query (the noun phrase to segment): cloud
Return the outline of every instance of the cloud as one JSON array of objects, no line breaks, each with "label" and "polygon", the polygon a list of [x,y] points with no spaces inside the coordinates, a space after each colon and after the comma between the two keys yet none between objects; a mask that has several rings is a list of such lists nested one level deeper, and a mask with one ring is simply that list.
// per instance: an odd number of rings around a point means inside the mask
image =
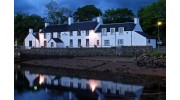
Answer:
[{"label": "cloud", "polygon": [[[141,7],[148,5],[154,2],[159,1],[157,0],[54,0],[57,1],[60,6],[62,7],[66,7],[70,9],[74,12],[75,12],[77,8],[82,7],[86,5],[91,5],[89,4],[95,5],[95,6],[103,11],[108,9],[119,8],[128,8],[132,10],[136,14]],[[23,12],[31,14],[37,14],[42,16],[46,16],[45,13],[46,8],[45,7],[46,4],[52,0],[15,0],[15,4],[14,9],[15,12]]]}]

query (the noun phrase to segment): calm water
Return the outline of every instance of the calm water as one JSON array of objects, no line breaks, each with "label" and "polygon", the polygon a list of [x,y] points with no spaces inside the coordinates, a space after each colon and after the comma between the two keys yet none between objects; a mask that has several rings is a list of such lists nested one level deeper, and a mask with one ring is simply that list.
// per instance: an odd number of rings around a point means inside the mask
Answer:
[{"label": "calm water", "polygon": [[[165,100],[165,90],[161,90],[157,87],[148,89],[142,85],[135,84],[131,83],[125,83],[110,81],[105,79],[103,80],[92,78],[93,79],[78,77],[74,77],[66,75],[60,75],[46,74],[42,73],[39,71],[33,71],[27,68],[23,69],[23,67],[17,67],[19,68],[15,68],[14,77],[15,75],[14,86],[15,84],[14,95],[14,99],[17,100]],[[51,70],[47,70],[48,73]]]}]

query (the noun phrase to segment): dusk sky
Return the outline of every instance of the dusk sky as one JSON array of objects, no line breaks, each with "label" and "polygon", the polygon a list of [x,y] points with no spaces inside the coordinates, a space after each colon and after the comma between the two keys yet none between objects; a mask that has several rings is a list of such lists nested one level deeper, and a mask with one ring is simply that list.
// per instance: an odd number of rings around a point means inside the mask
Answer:
[{"label": "dusk sky", "polygon": [[[139,9],[144,6],[148,5],[154,2],[156,2],[159,0],[54,0],[62,7],[66,7],[75,12],[77,8],[82,7],[86,5],[90,5],[90,4],[94,5],[98,8],[102,10],[103,13],[104,11],[105,10],[115,8],[127,8],[131,9],[134,13],[136,15]],[[44,17],[46,16],[45,12],[46,10],[45,5],[52,0],[15,0],[14,9],[15,13],[17,12],[21,12],[31,14],[36,14]]]}]

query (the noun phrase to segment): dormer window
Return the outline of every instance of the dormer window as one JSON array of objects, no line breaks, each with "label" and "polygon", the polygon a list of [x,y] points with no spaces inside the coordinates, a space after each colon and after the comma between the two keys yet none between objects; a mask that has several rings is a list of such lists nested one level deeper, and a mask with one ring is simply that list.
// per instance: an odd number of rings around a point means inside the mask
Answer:
[{"label": "dormer window", "polygon": [[102,28],[102,35],[107,35],[107,29],[106,28]]},{"label": "dormer window", "polygon": [[119,34],[123,34],[124,30],[124,27],[120,27],[118,28]]},{"label": "dormer window", "polygon": [[115,28],[110,28],[110,30],[111,34],[115,34]]}]

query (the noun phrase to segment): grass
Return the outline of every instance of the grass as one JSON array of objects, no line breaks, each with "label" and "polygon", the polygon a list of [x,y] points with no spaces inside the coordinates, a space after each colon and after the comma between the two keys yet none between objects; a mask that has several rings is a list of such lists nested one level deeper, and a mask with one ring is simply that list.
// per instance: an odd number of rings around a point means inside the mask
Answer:
[{"label": "grass", "polygon": [[166,55],[166,51],[153,50],[150,54],[152,54],[154,56]]}]

